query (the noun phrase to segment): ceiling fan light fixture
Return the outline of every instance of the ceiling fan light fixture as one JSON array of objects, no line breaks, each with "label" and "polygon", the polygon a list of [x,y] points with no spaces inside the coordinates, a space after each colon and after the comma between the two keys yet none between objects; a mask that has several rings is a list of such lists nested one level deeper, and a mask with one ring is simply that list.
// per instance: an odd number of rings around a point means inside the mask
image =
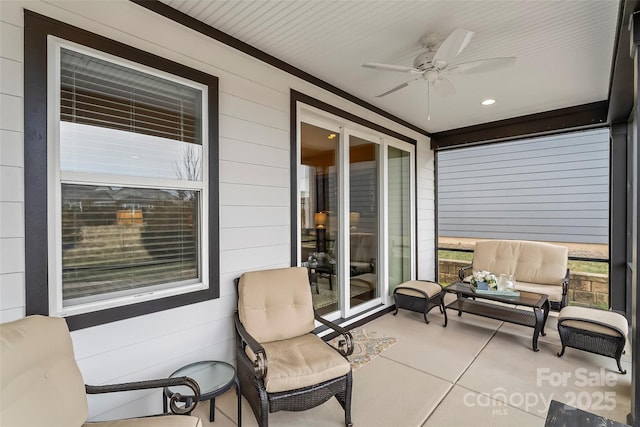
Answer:
[{"label": "ceiling fan light fixture", "polygon": [[484,106],[488,106],[493,104],[497,101],[494,99],[489,98],[482,101],[481,104]]}]

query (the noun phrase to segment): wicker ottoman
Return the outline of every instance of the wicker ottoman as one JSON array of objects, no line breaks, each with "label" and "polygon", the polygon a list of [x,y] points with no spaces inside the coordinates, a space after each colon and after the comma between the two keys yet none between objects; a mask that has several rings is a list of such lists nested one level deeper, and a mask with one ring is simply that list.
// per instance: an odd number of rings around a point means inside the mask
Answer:
[{"label": "wicker ottoman", "polygon": [[425,322],[428,324],[427,314],[433,307],[439,307],[444,316],[444,322],[443,326],[447,327],[447,315],[444,306],[444,294],[442,286],[438,283],[426,281],[409,281],[401,284],[396,287],[393,294],[395,299],[396,308],[394,315],[398,313],[399,308],[407,309],[413,311],[423,313]]},{"label": "wicker ottoman", "polygon": [[621,368],[620,359],[625,347],[628,330],[628,322],[622,314],[616,312],[584,307],[566,306],[560,312],[558,318],[558,329],[562,344],[562,349],[558,356],[564,355],[565,347],[570,347],[609,357],[616,358],[619,372],[626,375],[626,371]]}]

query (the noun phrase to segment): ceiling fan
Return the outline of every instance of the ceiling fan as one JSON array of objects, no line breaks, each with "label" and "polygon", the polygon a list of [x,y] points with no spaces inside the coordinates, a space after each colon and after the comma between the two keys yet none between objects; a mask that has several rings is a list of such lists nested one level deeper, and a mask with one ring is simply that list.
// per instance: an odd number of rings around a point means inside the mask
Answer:
[{"label": "ceiling fan", "polygon": [[474,33],[463,29],[456,29],[440,44],[441,36],[437,33],[428,33],[421,37],[420,43],[426,49],[415,58],[413,67],[378,63],[364,63],[363,67],[390,71],[403,72],[419,76],[376,96],[383,97],[413,84],[427,82],[429,89],[432,85],[435,92],[441,96],[449,96],[456,93],[455,88],[446,75],[456,73],[465,74],[482,73],[505,68],[511,66],[515,63],[516,57],[504,57],[487,59],[461,63],[452,62],[463,51],[470,41]]}]

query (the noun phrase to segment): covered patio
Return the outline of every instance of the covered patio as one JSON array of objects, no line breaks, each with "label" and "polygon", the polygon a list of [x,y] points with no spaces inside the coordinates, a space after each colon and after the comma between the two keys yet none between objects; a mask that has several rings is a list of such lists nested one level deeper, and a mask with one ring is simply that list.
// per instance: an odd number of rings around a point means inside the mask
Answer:
[{"label": "covered patio", "polygon": [[[556,357],[562,345],[556,328],[557,313],[552,313],[547,321],[546,336],[540,338],[540,352],[531,351],[531,329],[467,314],[460,317],[450,310],[448,327],[442,328],[443,316],[435,309],[429,315],[430,324],[425,324],[420,313],[401,310],[396,317],[388,313],[361,326],[382,336],[395,337],[398,341],[375,358],[354,372],[352,418],[356,426],[503,426],[540,427],[544,425],[550,400],[591,407],[593,413],[624,424],[630,409],[631,376],[619,374],[613,359],[568,348],[563,358]],[[279,426],[312,426],[341,425],[344,416],[342,409],[334,398],[322,405],[306,412],[279,412],[270,415],[270,422]],[[236,425],[236,397],[233,389],[216,400],[216,423],[207,424],[208,404],[201,404],[196,410],[205,425],[228,427]],[[242,424],[246,426],[258,425],[245,399],[243,405]],[[631,356],[628,350],[622,360],[623,369],[630,370]]]},{"label": "covered patio", "polygon": [[[522,110],[498,103],[504,114],[485,116],[478,99],[465,115],[458,109],[473,103],[454,100],[429,113],[428,108],[413,108],[399,96],[378,100],[373,89],[355,89],[361,82],[380,83],[374,87],[392,87],[378,77],[331,80],[303,58],[304,68],[182,12],[196,2],[130,0],[85,2],[0,0],[0,133],[0,323],[38,314],[67,319],[76,360],[85,384],[103,384],[163,377],[195,361],[217,360],[235,364],[233,317],[239,300],[234,280],[246,272],[305,265],[311,259],[305,251],[323,252],[317,241],[340,246],[337,268],[327,259],[330,270],[316,268],[316,298],[328,293],[325,316],[347,328],[363,328],[399,341],[353,373],[353,423],[358,426],[544,426],[550,400],[557,400],[621,423],[640,423],[639,291],[638,168],[640,161],[637,99],[640,28],[640,0],[620,0],[607,31],[612,56],[583,55],[605,70],[594,96],[572,100],[556,92],[554,102],[536,102],[516,92],[515,85],[530,89],[528,82],[495,76],[494,86],[530,105]],[[449,310],[447,328],[442,328],[442,315],[434,308],[426,325],[421,314],[403,310],[393,317],[392,281],[438,280],[438,151],[601,127],[608,130],[610,163],[608,215],[610,307],[627,315],[630,343],[621,363],[627,374],[619,374],[613,359],[569,348],[561,359],[556,311],[551,313],[537,353],[531,350],[531,329]],[[70,123],[55,110],[65,101],[63,88],[50,84],[73,66],[76,50],[84,65],[96,59],[143,79],[185,84],[194,107],[200,154],[193,154],[204,175],[178,173],[173,152],[163,153],[136,132],[127,130],[121,158],[89,153],[106,162],[100,170],[75,168],[57,162],[61,152],[73,158],[95,142],[96,129],[72,134],[79,145],[64,152],[65,137],[56,126]],[[71,284],[62,273],[66,261],[86,246],[92,229],[103,235],[103,227],[129,232],[140,250],[125,257],[137,276],[124,282],[143,284],[122,294],[111,292],[96,301],[62,294]],[[302,145],[304,122],[329,132],[322,142],[332,141],[331,158],[312,164],[326,166],[326,187],[339,196],[302,214],[303,154],[315,151],[315,144]],[[160,394],[150,392],[131,397],[89,398],[89,421],[102,421],[159,412]],[[271,413],[273,426],[343,426],[342,407],[333,399],[310,411]],[[195,410],[205,426],[237,426],[235,389],[216,399],[216,423],[208,423],[208,401]],[[104,204],[93,192],[90,210],[79,189],[150,190],[156,201],[138,193],[135,203]],[[369,215],[361,215],[346,183],[358,181],[352,171],[364,145],[370,170],[361,169],[367,186]],[[376,232],[375,255],[364,257],[365,270],[350,270],[349,245],[361,231]],[[553,42],[566,41],[565,31],[593,48],[606,39],[596,31],[571,31],[569,20],[550,13],[562,26],[560,34],[546,33]],[[180,256],[180,281],[169,274],[140,276],[141,263]],[[551,43],[534,46],[531,64],[542,65],[545,72],[534,73],[539,80],[559,80],[561,73],[546,75],[560,63],[576,65],[569,55],[550,67],[546,52]],[[403,201],[400,241],[394,243],[390,230],[390,193]],[[511,39],[509,31],[485,38],[487,57],[512,54],[495,48]],[[360,73],[375,71],[361,66],[364,61],[411,62],[413,53],[403,58],[348,57]],[[472,8],[496,2],[461,2],[459,12],[483,24],[491,10],[475,17]],[[287,38],[316,62],[346,65],[347,61],[326,61],[295,37]],[[586,66],[564,74],[567,85],[597,68]],[[166,229],[181,237],[164,241],[150,254],[151,242]],[[405,186],[394,192],[389,167],[393,160]],[[242,425],[257,425],[249,404],[242,400]],[[350,294],[345,284],[355,280],[374,287]],[[537,44],[541,32],[527,15],[523,20]],[[158,153],[166,165],[137,166]],[[343,306],[335,304],[331,280],[334,275]],[[167,146],[193,146],[193,142],[168,138]],[[445,34],[465,24],[446,19]],[[496,13],[509,29],[517,26],[509,16]],[[312,232],[327,236],[312,243],[303,224]],[[479,90],[489,86],[481,77],[469,85]],[[89,82],[101,70],[86,66]],[[603,21],[601,14],[586,12],[588,20]],[[568,2],[544,2],[574,11]],[[371,54],[380,46],[371,36]],[[407,89],[418,104],[425,99]],[[326,24],[310,13],[309,22]],[[586,11],[575,2],[575,16]],[[174,264],[159,263],[173,274]],[[111,286],[118,278],[99,279]],[[376,36],[386,33],[368,24]],[[304,30],[314,44],[317,36]]]}]

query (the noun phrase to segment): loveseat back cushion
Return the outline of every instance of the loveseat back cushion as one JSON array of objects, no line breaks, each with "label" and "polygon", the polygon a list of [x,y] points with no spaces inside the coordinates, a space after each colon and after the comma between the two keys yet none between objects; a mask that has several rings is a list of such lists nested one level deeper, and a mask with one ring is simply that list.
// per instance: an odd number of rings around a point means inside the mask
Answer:
[{"label": "loveseat back cushion", "polygon": [[292,338],[311,332],[315,328],[313,306],[307,269],[302,267],[286,268],[243,273],[238,284],[238,314],[241,322],[246,329],[258,342],[263,343]]},{"label": "loveseat back cushion", "polygon": [[484,270],[497,274],[514,274],[517,282],[525,282],[561,286],[567,270],[568,251],[566,247],[547,243],[527,241],[507,240],[495,240],[493,241],[480,241],[476,242],[473,260],[473,271]]},{"label": "loveseat back cushion", "polygon": [[0,381],[2,385],[0,399],[0,424],[4,426],[25,426],[70,427],[83,425],[88,415],[88,409],[84,381],[75,360],[70,334],[65,319],[40,316],[30,316],[16,321],[0,324]]}]

